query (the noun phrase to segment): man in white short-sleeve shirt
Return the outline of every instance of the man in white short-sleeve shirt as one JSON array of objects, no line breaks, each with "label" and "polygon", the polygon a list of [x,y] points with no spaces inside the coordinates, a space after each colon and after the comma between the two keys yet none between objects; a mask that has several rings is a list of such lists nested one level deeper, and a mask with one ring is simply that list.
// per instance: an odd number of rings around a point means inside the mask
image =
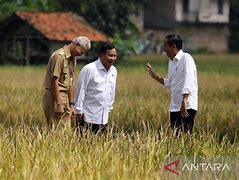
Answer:
[{"label": "man in white short-sleeve shirt", "polygon": [[177,136],[181,136],[180,135],[182,131],[186,133],[192,134],[193,124],[194,126],[194,120],[198,107],[198,94],[197,71],[196,66],[194,61],[191,55],[187,53],[183,52],[182,47],[183,43],[182,39],[179,35],[173,34],[168,34],[164,39],[164,50],[169,58],[168,69],[168,74],[167,78],[163,78],[158,76],[153,72],[152,67],[148,62],[147,64],[147,68],[150,76],[166,87],[170,89],[171,93],[170,108],[169,106],[170,116],[170,124]]},{"label": "man in white short-sleeve shirt", "polygon": [[86,128],[91,130],[92,132],[96,133],[100,130],[105,132],[108,121],[109,112],[113,109],[113,105],[115,97],[116,80],[117,76],[117,70],[113,65],[116,60],[117,55],[115,47],[111,44],[105,43],[99,48],[99,58],[95,61],[84,66],[80,72],[77,83],[77,86],[75,94],[75,102],[76,120],[78,128],[80,128],[82,134],[82,129],[86,127]]}]

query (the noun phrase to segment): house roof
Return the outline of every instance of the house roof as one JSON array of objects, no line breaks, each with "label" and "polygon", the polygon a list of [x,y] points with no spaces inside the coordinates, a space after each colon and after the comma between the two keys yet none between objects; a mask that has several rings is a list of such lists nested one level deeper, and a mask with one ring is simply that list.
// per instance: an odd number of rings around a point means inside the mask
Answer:
[{"label": "house roof", "polygon": [[76,15],[72,13],[54,12],[44,13],[46,12],[18,12],[17,11],[16,16],[20,17],[23,21],[25,21],[43,34],[47,39],[59,41],[72,41],[75,37],[83,35],[83,36],[87,36],[91,41],[110,41],[110,37],[96,29],[87,22],[85,21],[83,17],[79,16]]}]

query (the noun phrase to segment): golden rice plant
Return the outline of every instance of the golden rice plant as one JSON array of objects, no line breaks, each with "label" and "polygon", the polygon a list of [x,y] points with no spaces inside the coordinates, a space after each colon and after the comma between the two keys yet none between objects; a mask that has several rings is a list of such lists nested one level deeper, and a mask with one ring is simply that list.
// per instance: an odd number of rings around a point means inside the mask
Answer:
[{"label": "golden rice plant", "polygon": [[[208,159],[215,157],[230,157],[237,158],[238,153],[239,103],[239,82],[238,73],[235,69],[239,63],[237,55],[213,56],[200,55],[195,57],[198,68],[199,90],[199,110],[196,116],[193,139],[183,135],[180,139],[173,138],[169,125],[169,116],[168,109],[170,93],[160,85],[149,77],[145,68],[145,62],[149,61],[154,65],[155,71],[166,76],[167,68],[167,61],[165,57],[157,56],[132,57],[127,61],[116,64],[118,68],[118,74],[116,98],[113,111],[110,115],[110,120],[108,132],[105,136],[96,136],[87,132],[83,138],[79,138],[74,130],[70,131],[66,130],[52,131],[47,129],[41,106],[42,83],[46,66],[28,67],[4,66],[0,67],[1,77],[0,82],[1,86],[0,91],[0,179],[168,179],[163,167],[168,157],[201,157]],[[216,178],[225,180],[227,174],[220,173]],[[236,172],[232,170],[230,177],[236,179]],[[205,177],[210,177],[212,172],[206,172]],[[205,176],[201,174],[196,174],[197,179]],[[184,177],[189,179],[193,175],[189,174]],[[82,66],[78,65],[76,75]]]}]

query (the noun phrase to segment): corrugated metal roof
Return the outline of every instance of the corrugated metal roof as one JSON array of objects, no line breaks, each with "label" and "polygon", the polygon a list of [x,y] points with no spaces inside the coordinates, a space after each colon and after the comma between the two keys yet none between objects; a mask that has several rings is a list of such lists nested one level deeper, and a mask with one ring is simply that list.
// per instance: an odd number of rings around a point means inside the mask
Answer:
[{"label": "corrugated metal roof", "polygon": [[23,20],[26,21],[36,29],[42,33],[45,37],[51,40],[62,41],[72,41],[75,37],[83,35],[88,37],[91,41],[110,41],[110,37],[103,33],[99,31],[92,26],[81,17],[71,13],[55,12],[51,12],[47,13],[43,12],[18,12],[15,14]]}]

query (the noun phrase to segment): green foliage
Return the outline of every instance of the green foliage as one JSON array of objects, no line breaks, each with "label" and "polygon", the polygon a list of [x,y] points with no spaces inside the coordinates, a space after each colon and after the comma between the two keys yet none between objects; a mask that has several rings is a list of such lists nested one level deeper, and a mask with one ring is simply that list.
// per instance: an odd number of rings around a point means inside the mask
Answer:
[{"label": "green foliage", "polygon": [[2,20],[9,16],[17,11],[30,11],[34,10],[34,7],[28,5],[28,6],[23,5],[21,2],[13,0],[11,1],[7,0],[3,0],[1,3],[0,8],[0,19]]},{"label": "green foliage", "polygon": [[37,0],[38,6],[39,11],[47,12],[48,11],[57,11],[60,7],[60,2],[59,4],[58,0]]},{"label": "green foliage", "polygon": [[137,40],[136,42],[136,37],[133,36],[128,38],[129,39],[125,39],[121,38],[119,34],[116,34],[114,40],[113,38],[113,43],[115,46],[117,50],[117,55],[119,59],[121,59],[125,57],[126,56],[127,56],[131,55],[136,54],[137,42],[136,44]]},{"label": "green foliage", "polygon": [[89,22],[98,29],[110,36],[113,37],[119,34],[120,37],[127,38],[132,34],[136,34],[137,30],[129,19],[129,16],[135,12],[135,4],[134,0],[100,0],[102,1],[96,0],[80,0],[82,1],[76,0],[2,0],[0,6],[0,18],[5,18],[18,11],[71,11],[77,14],[81,15]]},{"label": "green foliage", "polygon": [[201,48],[195,49],[186,49],[186,51],[194,54],[213,54],[214,52],[209,49],[205,47]]},{"label": "green foliage", "polygon": [[239,1],[237,0],[230,0],[230,4],[232,8],[238,9],[239,7]]},{"label": "green foliage", "polygon": [[68,10],[76,13],[83,16],[85,19],[98,29],[109,35],[113,37],[118,33],[119,33],[124,35],[128,33],[126,31],[130,28],[131,24],[131,23],[128,16],[135,12],[135,4],[134,0],[100,0],[102,1],[96,0],[80,0],[82,1],[74,0],[60,0],[63,10]]},{"label": "green foliage", "polygon": [[238,43],[239,39],[239,1],[237,0],[230,0],[230,22],[229,26],[230,30],[229,47],[231,52],[239,52],[239,47]]},{"label": "green foliage", "polygon": [[60,7],[60,3],[59,5],[58,0],[2,0],[0,6],[0,20],[2,20],[9,16],[18,11],[44,11],[42,12],[49,11],[54,11],[59,9]]}]

